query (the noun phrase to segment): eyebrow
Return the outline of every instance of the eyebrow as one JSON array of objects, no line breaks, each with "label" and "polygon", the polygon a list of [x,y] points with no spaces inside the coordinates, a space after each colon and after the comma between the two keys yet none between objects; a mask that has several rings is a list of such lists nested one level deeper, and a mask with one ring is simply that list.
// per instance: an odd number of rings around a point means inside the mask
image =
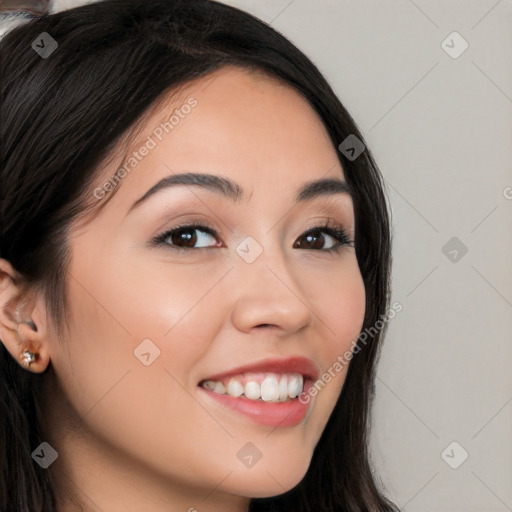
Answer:
[{"label": "eyebrow", "polygon": [[[235,202],[240,200],[244,197],[244,192],[241,186],[227,177],[212,174],[185,172],[187,173],[174,174],[164,178],[157,183],[152,187],[130,207],[128,214],[135,208],[163,189],[176,186],[194,186],[202,188],[221,195],[230,199]],[[353,197],[351,189],[348,183],[340,179],[330,178],[322,178],[322,179],[311,181],[304,184],[298,191],[295,198],[296,203],[308,201],[318,197],[339,194],[347,194],[351,197]]]}]

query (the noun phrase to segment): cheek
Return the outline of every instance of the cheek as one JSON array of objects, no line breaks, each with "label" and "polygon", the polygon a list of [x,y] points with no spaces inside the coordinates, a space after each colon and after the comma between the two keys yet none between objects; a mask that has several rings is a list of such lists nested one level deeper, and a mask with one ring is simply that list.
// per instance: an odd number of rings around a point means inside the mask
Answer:
[{"label": "cheek", "polygon": [[[198,472],[206,452],[220,459],[227,453],[236,462],[236,450],[229,437],[224,444],[218,443],[225,433],[193,398],[193,369],[206,353],[219,321],[219,311],[212,308],[211,297],[206,297],[206,292],[217,281],[210,276],[193,276],[188,272],[174,272],[172,280],[167,281],[146,271],[138,273],[132,265],[133,274],[129,281],[120,277],[127,271],[119,266],[104,267],[105,275],[92,274],[87,277],[79,272],[79,265],[70,271],[76,278],[69,283],[69,320],[72,337],[65,342],[67,348],[54,356],[54,366],[68,398],[88,428],[98,438],[141,460],[151,460],[154,467],[174,478],[182,478],[185,468],[192,466],[191,474]],[[145,352],[150,352],[150,365],[143,364]],[[211,486],[215,487],[215,476],[207,473],[204,478],[212,478]],[[144,339],[146,344],[143,351],[137,349]]]},{"label": "cheek", "polygon": [[[218,291],[210,290],[223,274],[222,269],[213,276],[211,270],[195,271],[176,269],[171,273],[162,272],[163,265],[141,265],[132,259],[120,258],[110,261],[105,256],[95,272],[86,261],[76,261],[70,270],[68,323],[71,327],[71,336],[63,352],[55,351],[54,364],[60,376],[64,380],[72,402],[80,414],[86,414],[113,385],[127,392],[119,396],[122,408],[128,395],[134,404],[155,402],[152,411],[158,410],[158,401],[164,399],[174,410],[188,407],[189,403],[178,382],[186,386],[196,384],[193,370],[208,351],[212,340],[225,319],[226,312],[214,307],[219,301]],[[143,415],[136,415],[142,422]],[[148,400],[147,391],[153,397]]]},{"label": "cheek", "polygon": [[[200,351],[201,340],[205,340],[202,327],[208,325],[214,320],[210,318],[209,290],[214,287],[216,280],[222,276],[222,268],[212,277],[211,268],[193,269],[166,261],[156,261],[150,264],[142,258],[134,258],[120,251],[116,258],[102,257],[101,264],[89,268],[86,261],[76,262],[73,273],[76,277],[71,283],[71,308],[72,318],[79,336],[84,330],[88,331],[93,343],[99,337],[114,343],[121,338],[125,349],[133,349],[146,338],[150,339],[163,351],[178,341],[180,348],[176,355],[182,355],[182,348],[191,347]],[[180,339],[176,339],[177,331]],[[187,329],[182,328],[187,323]],[[181,339],[184,334],[187,339]]]},{"label": "cheek", "polygon": [[312,287],[312,301],[317,318],[321,335],[322,343],[318,350],[318,356],[322,363],[320,375],[309,394],[309,399],[314,400],[316,415],[311,421],[316,437],[320,437],[340,395],[352,357],[352,351],[363,325],[365,310],[366,295],[364,284],[355,256],[340,273],[331,273],[330,278]]},{"label": "cheek", "polygon": [[357,339],[364,322],[366,296],[364,283],[354,254],[340,272],[331,272],[328,277],[321,282],[319,280],[311,284],[311,301],[322,330],[326,334],[322,337],[325,341],[324,345],[326,354],[329,355],[332,363],[337,356],[344,353]]}]

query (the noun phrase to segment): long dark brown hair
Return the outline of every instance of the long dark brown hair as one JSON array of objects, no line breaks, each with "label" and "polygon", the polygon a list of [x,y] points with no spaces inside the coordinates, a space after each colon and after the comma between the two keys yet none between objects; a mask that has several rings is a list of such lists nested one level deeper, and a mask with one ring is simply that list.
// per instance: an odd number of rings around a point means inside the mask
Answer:
[{"label": "long dark brown hair", "polygon": [[[27,286],[43,290],[54,325],[61,325],[66,309],[67,227],[84,209],[84,193],[97,175],[99,166],[117,144],[167,92],[230,64],[274,77],[293,87],[309,102],[323,122],[335,148],[351,134],[364,141],[356,125],[316,66],[286,38],[262,21],[242,11],[211,0],[107,0],[35,19],[11,31],[0,41],[1,87],[0,122],[0,257],[9,261]],[[399,510],[381,492],[368,453],[371,402],[374,394],[374,374],[384,327],[352,358],[341,395],[315,450],[307,475],[295,488],[278,497],[251,500],[250,511],[299,512],[390,512]],[[37,411],[38,393],[49,369],[38,375],[23,369],[0,343],[0,507],[3,512],[55,512],[57,499],[46,470],[34,463],[30,454],[42,441]],[[391,252],[390,219],[381,175],[368,148],[354,160],[336,149],[347,180],[354,194],[356,254],[366,291],[366,308],[363,329],[373,326],[387,312],[389,301]],[[58,49],[44,59],[30,45],[45,31],[58,43]]]}]

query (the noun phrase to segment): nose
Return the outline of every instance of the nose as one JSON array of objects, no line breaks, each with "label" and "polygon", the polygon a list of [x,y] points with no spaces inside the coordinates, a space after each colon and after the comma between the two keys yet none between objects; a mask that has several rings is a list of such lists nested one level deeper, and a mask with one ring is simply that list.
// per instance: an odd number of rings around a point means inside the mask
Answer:
[{"label": "nose", "polygon": [[307,300],[307,296],[300,282],[300,276],[293,272],[287,264],[283,253],[278,250],[271,252],[266,248],[254,262],[248,263],[241,258],[237,259],[231,278],[235,281],[234,292],[235,301],[231,315],[233,325],[242,332],[248,333],[254,328],[268,327],[283,335],[288,335],[301,330],[312,323],[315,316]]}]

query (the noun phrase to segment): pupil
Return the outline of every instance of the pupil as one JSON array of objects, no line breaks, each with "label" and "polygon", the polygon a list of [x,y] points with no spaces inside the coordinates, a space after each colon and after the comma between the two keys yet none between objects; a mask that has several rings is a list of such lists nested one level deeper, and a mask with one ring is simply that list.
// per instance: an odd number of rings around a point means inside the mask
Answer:
[{"label": "pupil", "polygon": [[195,234],[195,230],[190,230],[192,229],[185,230],[185,229],[178,232],[178,237],[182,243],[183,242],[184,242],[186,246],[194,246],[197,240],[197,236]]},{"label": "pupil", "polygon": [[[310,234],[308,235],[307,236],[307,242],[309,243],[313,242],[313,247],[318,248],[322,248],[322,238],[316,235]],[[316,232],[311,232],[314,233],[318,233],[318,231],[314,231]]]}]

